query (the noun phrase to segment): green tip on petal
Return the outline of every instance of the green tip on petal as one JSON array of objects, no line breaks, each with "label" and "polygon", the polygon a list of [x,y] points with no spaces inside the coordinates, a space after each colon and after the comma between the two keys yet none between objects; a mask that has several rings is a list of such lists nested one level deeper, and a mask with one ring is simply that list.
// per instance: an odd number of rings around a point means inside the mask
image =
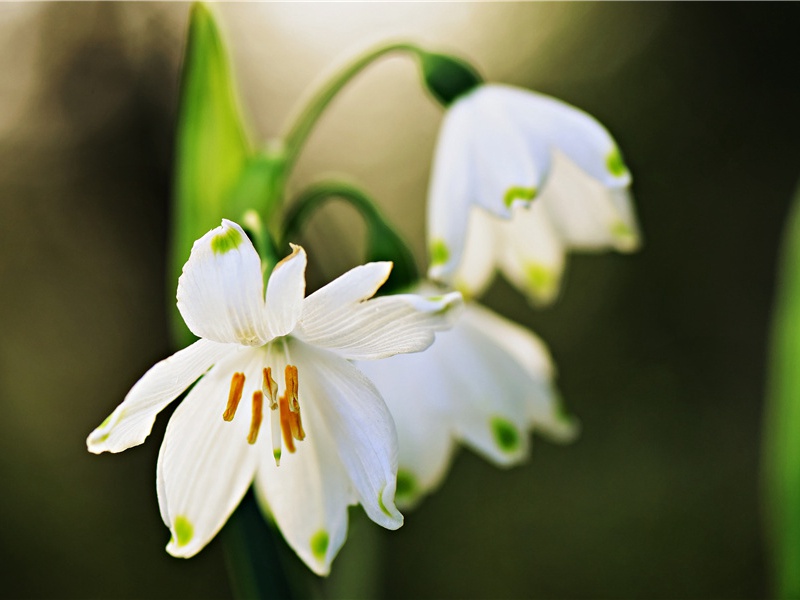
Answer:
[{"label": "green tip on petal", "polygon": [[533,187],[527,188],[519,186],[515,186],[508,189],[504,197],[504,203],[507,208],[511,208],[514,202],[518,200],[529,202],[533,200],[537,193],[537,188]]},{"label": "green tip on petal", "polygon": [[173,527],[176,539],[176,544],[179,546],[185,546],[192,540],[194,531],[193,530],[193,526],[189,520],[184,516],[179,516],[175,519]]},{"label": "green tip on petal", "polygon": [[539,300],[545,302],[551,299],[555,294],[557,287],[557,280],[556,275],[552,269],[544,265],[537,263],[530,263],[525,268],[525,276],[528,288]]},{"label": "green tip on petal", "polygon": [[110,422],[113,415],[113,413],[109,415],[103,420],[103,421],[97,428],[97,429],[101,429],[107,426]]},{"label": "green tip on petal", "polygon": [[430,247],[430,258],[432,266],[437,266],[445,264],[449,260],[450,253],[448,248],[444,241],[440,240],[434,240]]},{"label": "green tip on petal", "polygon": [[321,529],[312,536],[310,542],[310,547],[313,555],[319,560],[324,560],[329,544],[329,536],[327,532]]},{"label": "green tip on petal", "polygon": [[493,417],[490,422],[493,437],[498,447],[504,452],[511,453],[519,449],[521,442],[521,437],[519,432],[513,424],[505,418],[499,417]]},{"label": "green tip on petal", "polygon": [[380,508],[384,514],[391,518],[394,518],[394,516],[388,509],[384,503],[383,499],[383,495],[384,487],[378,495],[378,503]]},{"label": "green tip on petal", "polygon": [[396,498],[398,500],[408,499],[416,495],[418,491],[418,485],[416,477],[409,471],[405,469],[399,469],[397,473]]},{"label": "green tip on petal", "polygon": [[618,148],[614,147],[606,158],[606,167],[611,174],[616,177],[623,177],[628,171],[621,154]]},{"label": "green tip on petal", "polygon": [[224,254],[237,248],[243,241],[240,232],[236,229],[231,227],[225,231],[214,236],[211,240],[211,245],[212,251],[216,254]]},{"label": "green tip on petal", "polygon": [[611,226],[611,234],[616,242],[617,249],[621,251],[631,251],[636,250],[639,246],[639,241],[636,232],[626,222],[618,221]]}]

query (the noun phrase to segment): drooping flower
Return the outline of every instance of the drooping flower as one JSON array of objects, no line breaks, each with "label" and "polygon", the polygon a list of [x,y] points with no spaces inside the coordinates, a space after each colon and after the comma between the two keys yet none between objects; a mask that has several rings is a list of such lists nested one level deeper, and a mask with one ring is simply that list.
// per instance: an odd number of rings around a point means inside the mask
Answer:
[{"label": "drooping flower", "polygon": [[503,85],[481,85],[456,100],[446,113],[439,136],[430,185],[428,219],[431,261],[430,278],[448,283],[472,295],[480,294],[497,268],[536,304],[551,302],[558,294],[567,249],[596,250],[611,248],[625,252],[638,248],[639,234],[629,192],[631,176],[612,137],[602,125],[586,113],[556,99],[533,92]]},{"label": "drooping flower", "polygon": [[397,461],[396,434],[389,411],[372,383],[348,361],[355,359],[367,361],[424,349],[434,340],[434,330],[444,328],[461,299],[457,294],[431,299],[411,294],[371,298],[391,271],[391,263],[372,263],[355,268],[305,298],[306,253],[298,246],[270,272],[265,295],[261,262],[251,242],[236,223],[225,221],[196,242],[178,283],[178,306],[188,328],[201,339],[152,367],[133,387],[124,400],[86,440],[90,452],[119,452],[145,441],[159,411],[197,381],[170,419],[158,458],[157,491],[162,518],[172,533],[167,552],[184,558],[194,555],[218,532],[254,480],[259,499],[274,519],[289,544],[316,573],[325,574],[346,537],[349,504],[360,503],[372,521],[393,530],[404,520],[394,504]]},{"label": "drooping flower", "polygon": [[426,494],[436,488],[445,476],[458,443],[463,443],[498,466],[506,467],[525,461],[529,452],[529,432],[533,430],[554,441],[569,442],[577,432],[577,423],[563,412],[553,383],[554,369],[547,349],[541,340],[528,330],[473,302],[466,302],[451,330],[439,333],[434,344],[423,353],[397,356],[381,361],[356,364],[377,386],[392,413],[398,431],[399,463],[396,501],[402,506],[412,507]]}]

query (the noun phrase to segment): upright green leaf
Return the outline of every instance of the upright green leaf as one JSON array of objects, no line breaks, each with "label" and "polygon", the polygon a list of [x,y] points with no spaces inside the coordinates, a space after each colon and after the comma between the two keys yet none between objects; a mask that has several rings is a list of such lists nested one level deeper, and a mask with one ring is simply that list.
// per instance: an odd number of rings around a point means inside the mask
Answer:
[{"label": "upright green leaf", "polygon": [[800,190],[798,190],[784,236],[780,265],[772,334],[770,374],[765,420],[763,461],[767,538],[772,557],[774,594],[778,598],[800,598]]},{"label": "upright green leaf", "polygon": [[244,168],[250,149],[240,114],[226,50],[213,16],[208,8],[201,4],[194,4],[191,10],[188,38],[183,65],[176,143],[176,162],[173,221],[168,274],[169,282],[172,331],[175,342],[182,346],[193,339],[181,319],[174,302],[174,290],[183,265],[188,258],[193,242],[219,223],[224,214],[224,207]]}]

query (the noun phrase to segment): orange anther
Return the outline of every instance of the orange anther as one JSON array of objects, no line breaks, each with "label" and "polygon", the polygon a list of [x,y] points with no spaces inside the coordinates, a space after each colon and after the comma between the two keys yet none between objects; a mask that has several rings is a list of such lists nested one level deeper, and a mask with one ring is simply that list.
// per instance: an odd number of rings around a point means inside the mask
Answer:
[{"label": "orange anther", "polygon": [[245,374],[238,372],[233,374],[230,387],[229,395],[226,408],[223,414],[223,419],[228,422],[233,420],[240,401],[242,396],[245,379]]},{"label": "orange anther", "polygon": [[277,384],[272,376],[270,367],[265,367],[262,372],[263,376],[262,390],[267,396],[269,400],[269,405],[271,409],[277,408],[277,393],[278,391]]},{"label": "orange anther", "polygon": [[252,445],[256,442],[263,415],[263,394],[260,390],[253,393],[252,404],[252,417],[250,429],[247,438],[248,443]]},{"label": "orange anther", "polygon": [[291,453],[295,452],[294,439],[292,433],[292,414],[289,409],[289,405],[285,394],[279,398],[280,410],[280,417],[281,427],[283,435],[283,439],[287,449]]}]

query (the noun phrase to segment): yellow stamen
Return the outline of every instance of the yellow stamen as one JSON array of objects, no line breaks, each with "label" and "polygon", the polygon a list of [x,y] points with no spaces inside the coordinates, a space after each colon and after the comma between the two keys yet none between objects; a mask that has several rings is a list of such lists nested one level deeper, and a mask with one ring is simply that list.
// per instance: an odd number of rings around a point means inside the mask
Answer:
[{"label": "yellow stamen", "polygon": [[295,448],[292,432],[292,426],[291,424],[292,416],[291,410],[290,412],[286,393],[279,398],[280,412],[280,422],[283,435],[283,440],[289,452],[294,454]]},{"label": "yellow stamen", "polygon": [[274,409],[278,407],[277,400],[277,393],[278,391],[277,384],[272,377],[270,366],[263,369],[263,377],[262,390],[269,400],[269,405],[270,409]]},{"label": "yellow stamen", "polygon": [[287,365],[285,369],[285,391],[288,401],[289,409],[293,412],[299,412],[298,393],[298,374],[297,367],[292,365]]},{"label": "yellow stamen", "polygon": [[253,393],[252,404],[252,417],[250,429],[247,438],[249,444],[255,444],[263,417],[263,394],[260,390]]},{"label": "yellow stamen", "polygon": [[223,414],[223,419],[229,422],[233,420],[240,401],[242,396],[243,388],[245,380],[245,374],[238,372],[232,376],[228,400],[226,408]]}]

